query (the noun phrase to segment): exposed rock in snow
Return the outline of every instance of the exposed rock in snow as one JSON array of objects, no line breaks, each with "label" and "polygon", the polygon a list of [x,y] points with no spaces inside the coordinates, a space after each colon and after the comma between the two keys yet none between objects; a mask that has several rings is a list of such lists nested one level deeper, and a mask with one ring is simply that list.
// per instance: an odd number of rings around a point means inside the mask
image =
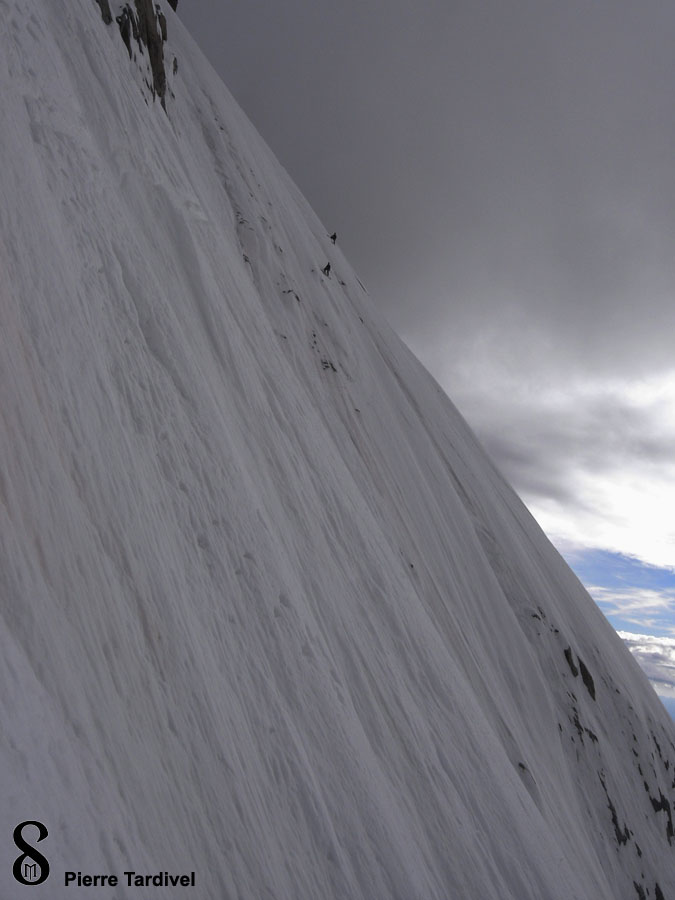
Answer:
[{"label": "exposed rock in snow", "polygon": [[113,20],[112,13],[110,7],[109,0],[95,0],[101,10],[102,17],[105,24],[110,24]]},{"label": "exposed rock in snow", "polygon": [[[137,58],[138,53],[142,58],[147,53],[150,79],[146,82],[152,93],[153,99],[156,95],[166,110],[165,99],[167,87],[164,53],[164,45],[168,39],[168,30],[166,17],[159,4],[154,4],[152,0],[133,0],[134,8],[130,3],[117,0],[115,20],[119,27],[120,35],[128,53],[130,59]],[[105,24],[111,24],[114,19],[109,0],[94,0],[100,7],[102,18]],[[173,58],[173,75],[177,74],[177,59]],[[175,3],[171,3],[172,9],[176,9]]]},{"label": "exposed rock in snow", "polygon": [[132,56],[132,38],[136,43],[141,54],[146,49],[149,57],[153,91],[160,99],[163,106],[166,89],[166,75],[164,65],[163,43],[167,40],[167,32],[166,19],[159,6],[155,7],[152,0],[135,0],[135,13],[129,4],[125,5],[117,18],[120,31],[130,57]]}]

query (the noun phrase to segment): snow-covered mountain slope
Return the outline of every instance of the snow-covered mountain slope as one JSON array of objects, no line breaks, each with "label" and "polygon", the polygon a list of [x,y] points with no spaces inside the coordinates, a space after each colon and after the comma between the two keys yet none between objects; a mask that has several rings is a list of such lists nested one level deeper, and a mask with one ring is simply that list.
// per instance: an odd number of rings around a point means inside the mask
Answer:
[{"label": "snow-covered mountain slope", "polygon": [[482,450],[450,401],[380,318],[347,261],[191,41],[169,4],[159,0],[166,22],[164,98],[158,98],[141,40],[127,48],[115,18],[106,24],[97,0],[0,0],[0,520],[1,896],[22,898],[27,890],[12,879],[14,826],[34,818],[50,829],[41,847],[52,874],[34,895],[137,897],[141,888],[66,888],[63,873],[195,872],[196,888],[163,888],[165,897],[387,900],[622,900],[675,898],[673,824],[675,733],[664,709],[623,645]]}]

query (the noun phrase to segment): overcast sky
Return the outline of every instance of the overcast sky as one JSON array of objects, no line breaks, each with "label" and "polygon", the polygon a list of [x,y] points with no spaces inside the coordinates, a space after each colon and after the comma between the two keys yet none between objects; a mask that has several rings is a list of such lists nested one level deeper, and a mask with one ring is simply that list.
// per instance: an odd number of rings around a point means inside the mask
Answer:
[{"label": "overcast sky", "polygon": [[[337,229],[341,246],[389,320],[446,389],[554,541],[576,562],[636,558],[661,576],[667,602],[651,633],[675,635],[675,524],[675,65],[675,5],[664,0],[513,0],[406,0],[298,0],[215,3],[210,0],[180,0],[179,15],[329,229]],[[639,566],[630,566],[631,578],[639,583]],[[643,631],[637,612],[631,630]],[[608,587],[596,567],[597,587]],[[624,584],[639,593],[645,585]]]}]

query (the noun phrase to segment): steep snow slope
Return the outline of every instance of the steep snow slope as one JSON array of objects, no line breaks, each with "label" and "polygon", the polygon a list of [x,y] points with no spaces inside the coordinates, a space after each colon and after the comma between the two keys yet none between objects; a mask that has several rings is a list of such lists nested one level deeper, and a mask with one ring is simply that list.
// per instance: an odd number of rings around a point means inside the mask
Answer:
[{"label": "steep snow slope", "polygon": [[[62,873],[196,872],[192,896],[202,898],[493,900],[618,900],[675,896],[672,808],[675,743],[672,724],[633,659],[484,453],[449,400],[378,316],[348,263],[197,50],[168,4],[161,2],[168,29],[166,113],[154,99],[142,45],[128,52],[115,22],[106,25],[94,0],[0,0],[0,151],[0,527],[2,830],[0,873],[3,898],[25,895],[10,873],[18,851],[9,838],[18,822],[36,818],[50,829],[42,848],[52,869],[36,896],[69,897]],[[78,890],[84,896],[136,897],[138,888]],[[161,896],[185,896],[186,888],[165,888]]]}]

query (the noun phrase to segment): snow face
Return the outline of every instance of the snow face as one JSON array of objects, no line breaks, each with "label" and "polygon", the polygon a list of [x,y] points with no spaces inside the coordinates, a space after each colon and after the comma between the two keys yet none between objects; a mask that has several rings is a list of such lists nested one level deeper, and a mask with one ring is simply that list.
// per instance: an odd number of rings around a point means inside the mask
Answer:
[{"label": "snow face", "polygon": [[[166,5],[166,59],[177,58],[165,111],[150,93],[114,22],[107,26],[93,0],[2,0],[0,150],[0,526],[2,834],[33,818],[50,828],[40,848],[50,860],[49,898],[71,897],[63,873],[195,873],[197,898],[493,900],[612,900],[675,894],[672,817],[675,738],[670,720],[630,654],[484,453],[447,397],[378,316],[354,272]],[[18,851],[8,837],[0,843],[2,896],[20,896],[10,872]],[[96,896],[137,897],[139,887],[98,887]],[[162,897],[185,896],[185,887],[163,887]]]}]

